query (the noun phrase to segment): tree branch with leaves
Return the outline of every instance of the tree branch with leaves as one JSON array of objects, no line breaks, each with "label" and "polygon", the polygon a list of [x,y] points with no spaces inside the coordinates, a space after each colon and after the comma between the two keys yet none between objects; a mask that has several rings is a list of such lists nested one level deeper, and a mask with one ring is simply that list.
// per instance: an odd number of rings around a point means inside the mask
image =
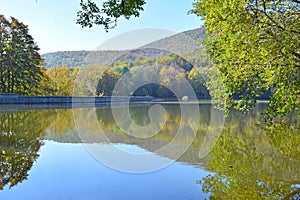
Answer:
[{"label": "tree branch with leaves", "polygon": [[146,3],[145,0],[108,0],[103,3],[100,9],[94,1],[90,0],[85,1],[81,0],[80,5],[81,9],[77,13],[77,24],[79,24],[83,27],[87,27],[91,28],[94,25],[103,25],[106,32],[116,27],[118,19],[123,16],[127,20],[133,17],[140,17],[140,12],[144,10],[143,7]]}]

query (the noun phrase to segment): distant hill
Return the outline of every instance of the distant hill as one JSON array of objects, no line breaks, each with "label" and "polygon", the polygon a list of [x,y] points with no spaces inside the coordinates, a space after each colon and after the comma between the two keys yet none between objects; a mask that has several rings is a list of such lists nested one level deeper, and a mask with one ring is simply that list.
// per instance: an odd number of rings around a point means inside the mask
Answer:
[{"label": "distant hill", "polygon": [[59,51],[57,52],[56,52],[44,54],[42,56],[45,60],[45,65],[46,67],[59,66],[61,65],[73,67],[78,66],[82,67],[85,66],[92,64],[101,64],[107,62],[109,58],[112,58],[117,56],[122,53],[119,51]]},{"label": "distant hill", "polygon": [[200,41],[206,38],[205,34],[205,30],[207,30],[203,27],[197,29],[191,30],[176,34],[172,36],[165,38],[159,40],[143,46],[143,47],[140,48],[154,48],[168,50],[174,52],[182,52],[192,50],[196,50],[200,48],[201,48]]},{"label": "distant hill", "polygon": [[60,51],[51,53],[43,54],[42,56],[45,60],[45,66],[49,68],[50,67],[63,65],[73,67],[77,66],[82,67],[94,64],[101,64],[110,63],[116,60],[120,60],[133,61],[140,56],[140,57],[149,58],[163,56],[172,53],[178,53],[182,52],[191,51],[201,48],[199,41],[200,40],[205,38],[205,29],[206,28],[202,27],[197,29],[187,31],[153,42],[142,47],[138,49],[125,51]]}]

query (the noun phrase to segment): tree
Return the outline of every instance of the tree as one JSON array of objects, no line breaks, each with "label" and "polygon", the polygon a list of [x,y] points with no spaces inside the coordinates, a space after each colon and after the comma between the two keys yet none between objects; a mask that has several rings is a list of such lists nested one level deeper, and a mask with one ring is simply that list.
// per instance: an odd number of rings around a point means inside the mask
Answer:
[{"label": "tree", "polygon": [[212,79],[210,86],[211,93],[213,93],[215,101],[220,104],[226,109],[233,107],[242,110],[249,110],[256,100],[264,91],[271,90],[272,92],[268,112],[272,116],[276,115],[283,116],[289,113],[295,109],[299,111],[300,107],[300,19],[300,1],[292,0],[274,1],[276,0],[252,0],[242,1],[230,0],[226,1],[210,0],[202,0],[194,3],[194,8],[191,12],[199,16],[204,20],[207,31],[208,40],[205,44],[214,66],[219,72],[224,86],[223,90],[215,86],[220,83]]},{"label": "tree", "polygon": [[203,99],[210,99],[210,95],[209,92],[205,86],[205,81],[200,72],[197,68],[194,67],[190,72],[189,71],[188,78],[189,82],[193,88],[198,98]]},{"label": "tree", "polygon": [[43,60],[38,52],[39,48],[34,42],[32,37],[29,33],[28,26],[23,24],[23,23],[12,17],[9,22],[3,15],[0,15],[0,63],[1,68],[0,71],[0,92],[5,93],[15,93],[27,95],[34,94],[34,92],[38,86],[41,78],[42,72],[40,66]]},{"label": "tree", "polygon": [[45,68],[46,67],[41,67],[41,69],[42,73],[41,78],[38,89],[37,87],[35,93],[37,95],[52,96],[56,91],[52,82],[52,81],[47,72],[48,72],[49,69]]},{"label": "tree", "polygon": [[116,84],[121,77],[121,75],[111,70],[105,70],[102,74],[101,78],[99,80],[96,90],[96,95],[99,96],[99,95],[101,96],[105,95],[106,96],[112,96],[114,88]]},{"label": "tree", "polygon": [[[46,83],[51,83],[51,88],[48,89],[49,93],[47,95],[67,96],[72,96],[74,91],[74,83],[77,78],[78,73],[79,69],[78,68],[74,68],[62,66],[58,66],[60,67],[53,67],[47,70],[46,74],[48,77],[46,81]],[[46,85],[48,84],[43,84]]]},{"label": "tree", "polygon": [[143,11],[143,7],[146,3],[145,0],[108,0],[103,3],[101,10],[94,1],[88,0],[85,2],[82,0],[80,1],[81,10],[77,12],[77,24],[79,24],[83,27],[91,27],[95,24],[104,26],[106,31],[113,28],[117,25],[117,19],[123,16],[128,20],[131,16],[137,17],[140,15],[140,11]]}]

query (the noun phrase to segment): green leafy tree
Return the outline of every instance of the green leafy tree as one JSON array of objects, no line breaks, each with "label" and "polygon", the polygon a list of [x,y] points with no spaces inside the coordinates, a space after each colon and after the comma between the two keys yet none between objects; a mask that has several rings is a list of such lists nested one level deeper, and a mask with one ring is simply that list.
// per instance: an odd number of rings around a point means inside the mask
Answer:
[{"label": "green leafy tree", "polygon": [[[156,74],[158,74],[158,69],[155,67],[150,67],[147,65],[143,66],[137,66],[133,67],[130,71],[130,76],[126,82],[126,79],[124,85],[126,85],[130,92],[127,92],[131,95],[136,96],[152,96],[157,97],[158,93],[159,86],[158,84],[160,81],[160,77]],[[137,85],[142,87],[136,88]],[[137,64],[141,63],[139,61]],[[135,92],[133,88],[137,89],[135,90]],[[144,84],[144,83],[148,83],[149,84]]]},{"label": "green leafy tree", "polygon": [[210,99],[210,95],[209,92],[205,86],[205,81],[200,72],[199,69],[198,69],[194,67],[189,73],[188,76],[188,80],[191,85],[193,88],[198,98],[203,99]]},{"label": "green leafy tree", "polygon": [[47,84],[47,80],[48,82],[49,80],[51,85],[48,91],[50,90],[50,94],[49,92],[48,95],[63,96],[72,96],[74,91],[74,83],[77,78],[77,76],[79,69],[77,68],[73,68],[62,66],[58,67],[54,67],[47,70],[47,75],[48,77],[45,84],[46,86],[50,83]]},{"label": "green leafy tree", "polygon": [[99,80],[96,90],[96,95],[99,96],[99,95],[101,96],[105,95],[106,96],[111,96],[114,88],[116,84],[121,77],[121,75],[120,74],[115,72],[111,70],[105,70],[102,74],[102,75]]},{"label": "green leafy tree", "polygon": [[194,3],[194,8],[191,12],[199,16],[204,20],[207,31],[208,40],[206,44],[207,49],[214,66],[220,74],[224,87],[220,89],[220,82],[213,78],[209,86],[216,102],[220,104],[226,109],[232,107],[245,111],[251,109],[251,106],[256,103],[256,99],[266,91],[271,89],[272,93],[268,111],[271,116],[276,115],[283,116],[294,110],[300,109],[300,29],[300,2],[293,0],[276,1],[272,0],[252,0],[242,1],[230,0],[226,1],[210,0],[202,0]]},{"label": "green leafy tree", "polygon": [[29,31],[28,26],[23,24],[23,23],[12,17],[9,21],[2,15],[0,15],[0,48],[1,46],[0,55],[0,80],[1,84],[0,88],[0,92],[5,93],[16,93],[26,95],[31,95],[35,93],[36,89],[39,85],[42,74],[40,66],[43,60],[38,52],[39,48],[34,42],[32,36],[28,33]]},{"label": "green leafy tree", "polygon": [[137,17],[140,15],[140,11],[143,11],[143,7],[146,3],[145,0],[108,0],[102,3],[102,8],[99,8],[95,2],[91,0],[85,1],[81,0],[80,4],[81,10],[77,14],[77,24],[79,24],[83,27],[91,27],[95,24],[104,26],[106,31],[113,28],[117,25],[117,19],[123,16],[128,20],[131,16]]},{"label": "green leafy tree", "polygon": [[41,69],[42,73],[41,78],[38,89],[37,87],[35,93],[37,95],[51,96],[55,93],[55,89],[52,84],[51,80],[47,72],[48,70],[47,68],[43,67],[41,67]]}]

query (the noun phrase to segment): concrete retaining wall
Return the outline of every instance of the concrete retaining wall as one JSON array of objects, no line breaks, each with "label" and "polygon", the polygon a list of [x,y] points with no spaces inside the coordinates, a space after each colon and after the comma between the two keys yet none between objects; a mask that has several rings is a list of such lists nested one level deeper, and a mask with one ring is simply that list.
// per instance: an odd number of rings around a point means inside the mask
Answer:
[{"label": "concrete retaining wall", "polygon": [[131,101],[132,102],[152,102],[154,98],[150,97],[82,97],[60,96],[21,96],[14,94],[0,94],[0,104],[68,104],[98,104],[116,102],[116,103],[121,102],[119,103]]}]

